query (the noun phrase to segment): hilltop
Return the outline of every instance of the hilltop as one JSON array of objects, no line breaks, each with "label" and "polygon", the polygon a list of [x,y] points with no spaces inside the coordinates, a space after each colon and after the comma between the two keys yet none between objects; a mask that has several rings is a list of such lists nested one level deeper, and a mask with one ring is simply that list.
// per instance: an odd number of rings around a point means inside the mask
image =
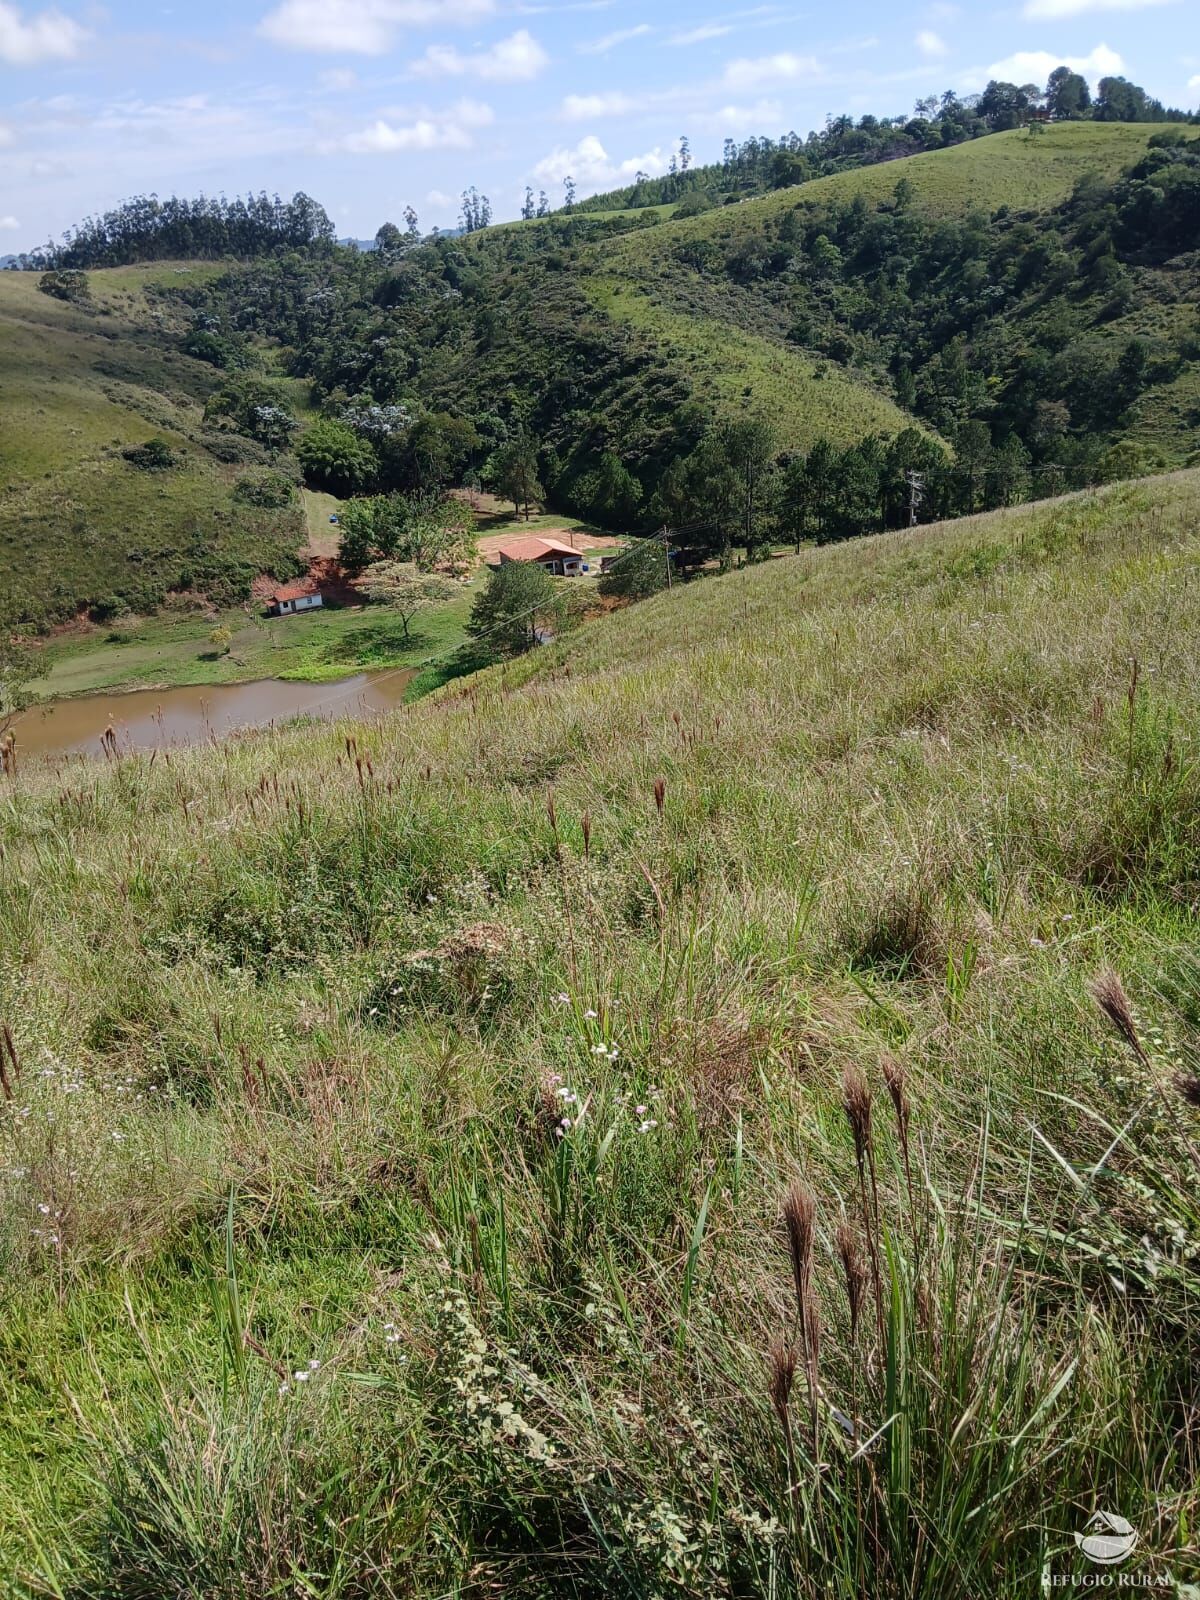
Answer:
[{"label": "hilltop", "polygon": [[167,1597],[554,1595],[1020,1596],[1083,1567],[1072,1537],[1099,1506],[1117,1506],[1140,1535],[1134,1571],[1172,1585],[1197,1579],[1196,1386],[1197,917],[1200,474],[1193,473],[821,549],[667,592],[375,725],[286,729],[190,753],[17,774],[1,809],[0,983],[3,1321],[0,1325],[0,1565],[14,1594]]}]

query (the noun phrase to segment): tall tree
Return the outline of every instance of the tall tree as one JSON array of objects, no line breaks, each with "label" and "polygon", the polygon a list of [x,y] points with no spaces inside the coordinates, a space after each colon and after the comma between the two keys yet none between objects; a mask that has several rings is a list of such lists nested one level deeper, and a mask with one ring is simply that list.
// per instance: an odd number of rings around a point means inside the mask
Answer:
[{"label": "tall tree", "polygon": [[1045,93],[1045,103],[1050,116],[1055,120],[1071,120],[1086,117],[1091,105],[1091,94],[1086,79],[1066,66],[1060,66],[1050,74]]},{"label": "tall tree", "polygon": [[763,417],[746,417],[727,426],[724,441],[728,458],[739,484],[741,534],[748,556],[752,558],[766,541],[764,517],[767,475],[773,462],[777,447],[774,432],[770,424]]},{"label": "tall tree", "polygon": [[537,644],[541,636],[560,619],[560,593],[555,581],[538,562],[505,562],[491,574],[487,584],[473,604],[466,631],[489,652],[504,656],[520,654]]},{"label": "tall tree", "polygon": [[642,498],[642,487],[614,452],[606,452],[589,490],[588,514],[603,526],[621,531],[628,531],[637,516]]},{"label": "tall tree", "polygon": [[992,445],[990,429],[985,422],[974,419],[966,422],[956,431],[954,441],[957,463],[962,485],[962,507],[969,514],[979,509],[980,497],[986,490],[988,472],[992,465]]},{"label": "tall tree", "polygon": [[486,228],[490,225],[492,213],[490,200],[486,194],[481,194],[473,185],[468,189],[463,191],[461,199],[460,217],[464,231],[469,234]]},{"label": "tall tree", "polygon": [[343,422],[322,417],[311,425],[300,438],[295,449],[306,480],[312,486],[345,497],[374,487],[379,465],[378,457],[371,441]]},{"label": "tall tree", "polygon": [[836,494],[836,477],[837,451],[827,438],[822,437],[813,445],[806,462],[806,473],[809,484],[810,501],[818,540],[823,541],[832,518]]},{"label": "tall tree", "polygon": [[470,420],[439,412],[422,414],[407,432],[398,432],[384,443],[381,452],[383,486],[416,491],[436,491],[461,481],[462,472],[481,444],[478,433]]},{"label": "tall tree", "polygon": [[712,551],[718,558],[724,570],[731,564],[732,546],[741,529],[742,501],[742,485],[731,458],[725,429],[712,429],[704,435],[686,462],[688,543]]},{"label": "tall tree", "polygon": [[531,436],[523,432],[516,435],[498,451],[492,461],[490,474],[492,483],[499,494],[513,502],[515,514],[529,520],[534,502],[542,500],[544,492],[538,478],[538,445]]},{"label": "tall tree", "polygon": [[797,554],[803,541],[807,537],[812,499],[812,487],[807,468],[807,461],[802,455],[795,455],[788,461],[781,476],[779,500],[780,529],[794,542]]},{"label": "tall tree", "polygon": [[1093,110],[1094,120],[1132,122],[1160,120],[1164,114],[1161,103],[1147,95],[1145,90],[1121,76],[1109,76],[1100,80]]},{"label": "tall tree", "polygon": [[390,263],[399,255],[404,245],[404,237],[398,227],[390,222],[385,222],[377,231],[374,242],[376,251],[380,259]]}]

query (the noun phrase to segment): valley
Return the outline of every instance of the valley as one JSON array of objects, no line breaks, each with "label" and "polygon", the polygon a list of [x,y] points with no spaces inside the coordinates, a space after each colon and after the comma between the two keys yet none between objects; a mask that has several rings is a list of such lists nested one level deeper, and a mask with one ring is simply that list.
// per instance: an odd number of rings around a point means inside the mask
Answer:
[{"label": "valley", "polygon": [[[1006,1600],[1107,1582],[1191,1600],[1200,1592],[1200,1202],[1200,113],[1172,110],[1113,70],[1095,84],[1066,64],[1046,81],[923,97],[910,116],[831,116],[808,137],[726,139],[719,161],[585,137],[528,168],[564,176],[561,206],[528,182],[520,221],[494,222],[488,194],[464,187],[460,228],[423,227],[410,202],[362,248],[362,215],[297,194],[134,195],[0,270],[0,1583],[15,1600]],[[793,51],[724,58],[724,39],[785,26],[772,8],[662,34],[657,16],[594,38],[574,6],[494,40],[487,5],[460,13],[482,42],[401,55],[430,8],[288,5],[176,53],[214,79],[236,59],[238,97],[122,98],[92,124],[96,146],[150,171],[157,128],[201,129],[205,173],[247,142],[273,175],[305,161],[352,187],[369,167],[394,207],[452,158],[509,163],[533,81],[553,61],[607,76],[621,57],[716,51],[713,102],[842,81]],[[71,15],[0,6],[0,59],[87,78]],[[660,125],[676,91],[635,104],[605,91],[544,115]],[[122,71],[168,61],[169,9],[128,44]],[[242,63],[281,49],[292,89],[242,90]],[[420,114],[373,100],[450,79],[458,99]],[[0,126],[1,168],[17,171],[38,107]],[[950,46],[923,27],[920,72]],[[290,126],[300,84],[312,137]],[[85,114],[63,91],[53,127]]]}]

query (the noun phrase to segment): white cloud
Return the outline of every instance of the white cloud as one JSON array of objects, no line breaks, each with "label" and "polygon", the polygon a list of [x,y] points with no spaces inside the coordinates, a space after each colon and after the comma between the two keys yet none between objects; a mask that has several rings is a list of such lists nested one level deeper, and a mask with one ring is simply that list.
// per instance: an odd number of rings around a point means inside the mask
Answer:
[{"label": "white cloud", "polygon": [[284,0],[259,23],[259,32],[267,38],[288,48],[318,52],[384,55],[394,46],[398,32],[406,27],[468,23],[494,13],[496,0]]},{"label": "white cloud", "polygon": [[330,92],[341,93],[351,91],[357,85],[357,77],[355,72],[348,68],[335,68],[322,72],[319,76],[318,82],[322,88]]},{"label": "white cloud", "polygon": [[20,227],[20,223],[15,216],[9,214],[7,215],[0,215],[0,231],[18,231]]},{"label": "white cloud", "polygon": [[549,63],[550,58],[538,41],[524,28],[484,50],[466,55],[450,45],[431,45],[412,70],[420,76],[473,76],[487,81],[504,82],[528,81],[536,77]]},{"label": "white cloud", "polygon": [[582,138],[574,148],[559,147],[536,164],[533,175],[542,183],[560,183],[568,176],[573,177],[581,194],[629,181],[641,170],[654,177],[667,171],[670,158],[659,148],[614,163],[597,135],[592,134]]},{"label": "white cloud", "polygon": [[1189,79],[1187,87],[1190,89],[1200,89],[1200,74],[1198,74]]},{"label": "white cloud", "polygon": [[587,95],[567,95],[562,102],[561,113],[567,120],[586,121],[601,117],[625,115],[637,109],[639,102],[621,90]]},{"label": "white cloud", "polygon": [[918,50],[926,59],[931,60],[941,59],[948,54],[948,47],[943,39],[935,31],[926,29],[917,33],[915,41]]},{"label": "white cloud", "polygon": [[326,152],[343,151],[353,154],[389,154],[407,151],[429,151],[439,149],[467,149],[473,144],[473,131],[491,123],[494,115],[490,107],[479,102],[463,101],[443,112],[414,115],[407,121],[381,116],[366,126],[322,147]]},{"label": "white cloud", "polygon": [[15,130],[10,126],[0,122],[0,148],[4,148],[11,145],[15,142]]},{"label": "white cloud", "polygon": [[146,101],[130,95],[107,104],[86,120],[87,136],[112,133],[124,147],[140,149],[187,148],[211,142],[213,149],[219,148],[216,141],[246,139],[253,124],[251,113],[239,104],[214,102],[204,95],[199,94]]},{"label": "white cloud", "polygon": [[646,36],[654,31],[652,25],[645,23],[617,30],[595,40],[578,45],[579,52],[585,54],[604,54],[621,45],[637,38]]},{"label": "white cloud", "polygon": [[16,6],[0,0],[0,61],[17,66],[28,66],[44,60],[67,59],[75,57],[90,34],[81,25],[56,10],[45,11],[26,19]]},{"label": "white cloud", "polygon": [[690,29],[682,30],[671,35],[668,41],[671,45],[686,46],[726,36],[733,31],[732,24],[706,23]]},{"label": "white cloud", "polygon": [[725,70],[722,81],[725,87],[735,90],[753,89],[765,84],[820,76],[821,68],[815,58],[785,52],[763,57],[737,59],[729,63]]},{"label": "white cloud", "polygon": [[692,116],[693,123],[701,130],[731,136],[741,133],[760,133],[763,128],[780,126],[784,117],[784,109],[779,101],[760,99],[749,105],[729,104]]},{"label": "white cloud", "polygon": [[1082,16],[1086,14],[1137,11],[1160,5],[1174,3],[1176,0],[1026,0],[1023,12],[1025,18],[1043,20],[1062,20]]},{"label": "white cloud", "polygon": [[980,88],[991,79],[1010,82],[1022,85],[1027,83],[1044,84],[1053,70],[1062,64],[1094,82],[1103,77],[1122,73],[1125,65],[1122,57],[1105,44],[1100,44],[1086,56],[1059,55],[1046,51],[1017,52],[985,69],[968,75],[969,83]]}]

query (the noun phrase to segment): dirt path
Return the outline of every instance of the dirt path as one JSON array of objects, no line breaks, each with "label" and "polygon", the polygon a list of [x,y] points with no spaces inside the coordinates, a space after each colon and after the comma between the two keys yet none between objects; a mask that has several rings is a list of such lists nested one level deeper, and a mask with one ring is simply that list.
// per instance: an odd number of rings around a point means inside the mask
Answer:
[{"label": "dirt path", "polygon": [[301,553],[310,557],[323,559],[336,558],[340,548],[340,532],[337,524],[329,522],[329,517],[339,512],[341,503],[336,497],[304,488],[301,492],[307,527],[307,543]]}]

